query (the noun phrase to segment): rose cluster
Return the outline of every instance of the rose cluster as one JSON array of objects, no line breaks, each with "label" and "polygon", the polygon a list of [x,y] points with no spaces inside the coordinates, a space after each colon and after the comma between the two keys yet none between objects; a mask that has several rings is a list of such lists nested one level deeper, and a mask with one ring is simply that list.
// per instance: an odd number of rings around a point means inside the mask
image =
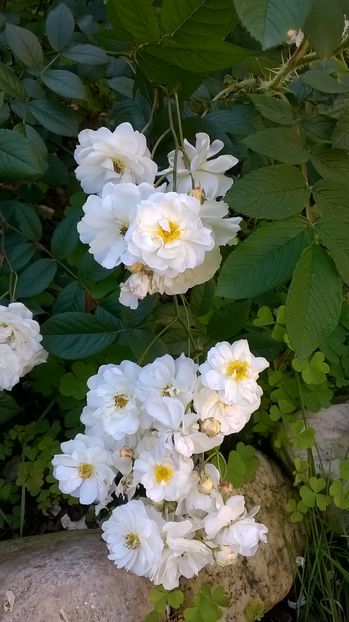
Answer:
[{"label": "rose cluster", "polygon": [[46,361],[47,357],[47,353],[40,344],[42,340],[39,324],[33,319],[33,313],[23,304],[18,302],[16,303],[11,303],[7,306],[0,305],[0,390],[11,390],[18,382],[20,378],[32,370],[33,367]]},{"label": "rose cluster", "polygon": [[97,503],[97,513],[116,499],[124,499],[112,512],[110,518],[102,524],[104,538],[108,545],[109,557],[119,567],[150,578],[155,584],[161,584],[167,589],[175,589],[181,576],[190,578],[208,564],[217,563],[223,565],[232,564],[238,555],[251,556],[256,552],[259,541],[266,541],[267,528],[254,519],[259,508],[246,509],[244,496],[234,494],[231,484],[221,480],[220,473],[205,455],[221,444],[225,435],[240,431],[260,404],[262,390],[258,383],[259,373],[269,365],[266,359],[252,355],[245,339],[231,344],[222,341],[209,350],[206,361],[200,365],[183,355],[176,359],[167,354],[142,367],[126,360],[117,365],[102,365],[88,383],[87,403],[80,418],[85,425],[85,433],[61,444],[62,453],[53,458],[54,473],[62,492],[78,497],[83,504]]},{"label": "rose cluster", "polygon": [[[131,274],[120,286],[120,302],[133,309],[137,308],[139,299],[156,292],[172,295],[185,293],[190,287],[209,280],[219,268],[221,261],[220,246],[235,243],[241,217],[228,217],[228,205],[216,198],[224,195],[234,181],[224,174],[239,161],[232,155],[222,155],[215,157],[224,146],[221,140],[211,142],[207,133],[197,133],[195,147],[185,139],[182,149],[168,154],[169,168],[158,173],[158,167],[151,157],[144,136],[125,121],[112,132],[105,127],[95,131],[87,129],[79,134],[79,144],[75,151],[76,175],[84,191],[90,195],[83,206],[84,215],[77,226],[81,241],[89,245],[89,251],[103,267],[111,269],[123,263]],[[158,174],[168,181],[159,186],[153,185]]]}]

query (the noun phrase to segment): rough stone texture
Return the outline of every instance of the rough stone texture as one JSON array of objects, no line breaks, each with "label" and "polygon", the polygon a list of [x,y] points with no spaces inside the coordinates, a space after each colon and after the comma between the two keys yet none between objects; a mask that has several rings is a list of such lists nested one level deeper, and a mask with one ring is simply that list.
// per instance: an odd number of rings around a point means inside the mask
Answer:
[{"label": "rough stone texture", "polygon": [[[339,478],[339,466],[341,459],[347,457],[349,445],[349,403],[333,405],[316,413],[307,413],[307,420],[309,425],[315,429],[315,438],[318,451],[313,451],[315,467],[319,474],[323,471],[333,479]],[[306,451],[299,451],[296,455],[306,461]]]},{"label": "rough stone texture", "polygon": [[224,568],[213,566],[205,568],[197,577],[190,580],[185,586],[185,604],[189,602],[201,585],[223,585],[226,592],[231,598],[231,605],[225,612],[223,619],[229,622],[246,622],[244,610],[251,600],[260,601],[264,606],[264,612],[268,611],[287,595],[293,585],[294,569],[294,558],[300,551],[300,545],[301,537],[295,525],[291,524],[285,509],[286,504],[292,495],[292,488],[278,467],[260,455],[261,465],[253,481],[236,491],[245,495],[248,508],[259,504],[261,508],[255,519],[267,525],[269,530],[268,539],[268,544],[261,543],[259,549],[254,557],[250,558],[239,556],[235,564]]},{"label": "rough stone texture", "polygon": [[[147,597],[151,584],[146,580],[117,569],[107,558],[106,548],[98,530],[87,530],[44,535],[0,543],[0,622],[142,622],[149,609]],[[248,506],[262,505],[257,519],[269,527],[269,544],[262,544],[256,556],[249,559],[240,557],[235,565],[225,568],[213,567],[203,570],[198,577],[184,585],[187,602],[202,584],[222,584],[231,598],[231,607],[227,610],[225,619],[232,622],[245,622],[243,611],[251,599],[263,602],[266,611],[270,609],[286,595],[292,586],[293,572],[285,541],[292,547],[295,534],[284,509],[287,500],[291,494],[291,487],[279,469],[261,457],[261,466],[253,482],[241,490],[247,498]],[[15,599],[13,610],[5,612],[6,591],[13,592]]]},{"label": "rough stone texture", "polygon": [[[147,580],[117,569],[107,557],[107,552],[98,530],[85,530],[56,533],[31,537],[20,540],[0,543],[0,622],[141,622],[150,609],[147,596],[151,585]],[[6,599],[5,591],[12,591],[15,597],[13,612],[3,612]]]}]

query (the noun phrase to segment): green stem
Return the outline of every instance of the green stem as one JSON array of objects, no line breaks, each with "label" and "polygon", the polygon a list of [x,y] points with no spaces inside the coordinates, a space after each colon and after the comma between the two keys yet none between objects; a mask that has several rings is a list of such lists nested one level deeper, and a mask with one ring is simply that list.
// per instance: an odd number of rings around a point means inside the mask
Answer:
[{"label": "green stem", "polygon": [[152,340],[146,348],[138,361],[138,363],[140,366],[143,362],[146,355],[151,348],[158,339],[162,336],[176,323],[177,323],[177,317],[176,317],[159,332]]},{"label": "green stem", "polygon": [[170,127],[169,129],[168,127],[160,136],[156,141],[151,153],[151,158],[153,159],[155,154],[158,147],[162,141],[171,131]]},{"label": "green stem", "polygon": [[168,111],[170,130],[171,130],[175,146],[174,164],[173,177],[173,191],[176,192],[177,186],[177,168],[179,149],[178,137],[177,136],[174,125],[172,113],[171,100],[172,99],[168,98]]}]

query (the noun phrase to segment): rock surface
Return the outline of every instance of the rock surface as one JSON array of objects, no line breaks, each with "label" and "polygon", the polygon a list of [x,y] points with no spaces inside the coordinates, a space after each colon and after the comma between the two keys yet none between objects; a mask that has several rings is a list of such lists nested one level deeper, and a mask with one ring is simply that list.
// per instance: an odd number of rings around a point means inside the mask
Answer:
[{"label": "rock surface", "polygon": [[[348,455],[349,441],[349,403],[343,403],[333,405],[316,413],[307,413],[307,420],[308,424],[315,429],[315,437],[317,449],[313,451],[314,460],[316,471],[320,473],[324,472],[333,479],[339,478],[339,467],[340,461]],[[306,451],[298,451],[297,456],[306,461]]]},{"label": "rock surface", "polygon": [[206,567],[198,576],[186,583],[185,590],[185,604],[188,604],[201,585],[222,585],[231,599],[231,606],[226,611],[223,619],[229,622],[246,622],[244,611],[247,605],[252,601],[257,601],[263,604],[264,612],[268,611],[287,595],[293,585],[294,569],[294,562],[291,558],[300,552],[300,536],[294,525],[290,523],[285,507],[292,494],[291,486],[278,467],[260,455],[261,464],[253,481],[236,491],[245,495],[247,508],[257,505],[261,508],[256,517],[257,521],[266,524],[269,530],[268,537],[268,544],[261,543],[255,556],[251,558],[239,556],[235,564],[224,568],[217,566]]},{"label": "rock surface", "polygon": [[[98,530],[86,530],[43,535],[0,543],[0,621],[6,622],[142,622],[149,609],[148,594],[151,584],[147,580],[117,569],[107,558],[106,548]],[[257,520],[266,524],[269,529],[269,544],[262,544],[254,558],[238,558],[237,564],[225,568],[211,567],[202,571],[199,576],[184,584],[186,604],[202,584],[222,585],[231,598],[231,606],[225,611],[225,619],[230,622],[245,622],[244,610],[251,600],[262,602],[266,612],[288,593],[293,583],[293,572],[287,551],[294,541],[294,527],[289,523],[284,507],[291,494],[291,487],[279,469],[261,457],[261,465],[253,481],[240,491],[245,494],[248,506],[262,505]]]}]

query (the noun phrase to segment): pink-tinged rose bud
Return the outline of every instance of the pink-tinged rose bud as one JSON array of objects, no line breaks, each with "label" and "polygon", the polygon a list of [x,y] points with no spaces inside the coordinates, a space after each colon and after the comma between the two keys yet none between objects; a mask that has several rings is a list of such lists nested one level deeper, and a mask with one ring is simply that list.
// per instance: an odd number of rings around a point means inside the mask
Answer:
[{"label": "pink-tinged rose bud", "polygon": [[226,500],[232,496],[234,492],[234,489],[232,484],[228,481],[223,481],[219,483],[218,487],[221,494],[224,500]]}]

